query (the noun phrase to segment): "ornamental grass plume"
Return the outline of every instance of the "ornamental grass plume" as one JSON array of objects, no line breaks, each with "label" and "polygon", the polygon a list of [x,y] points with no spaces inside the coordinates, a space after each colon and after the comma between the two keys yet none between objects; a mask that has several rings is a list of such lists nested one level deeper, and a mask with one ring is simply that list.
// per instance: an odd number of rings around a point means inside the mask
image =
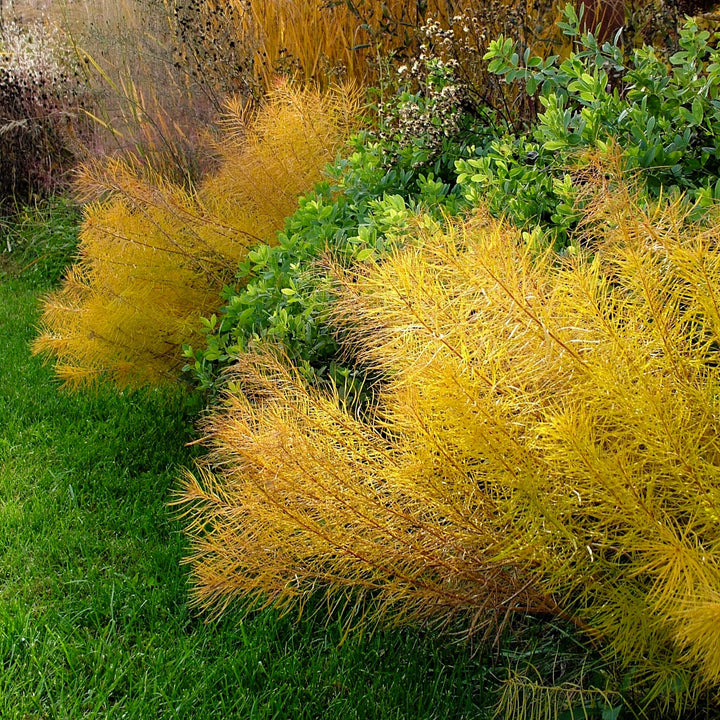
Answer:
[{"label": "ornamental grass plume", "polygon": [[241,358],[225,406],[210,417],[206,429],[213,451],[208,462],[186,479],[180,502],[188,518],[196,603],[220,611],[237,594],[285,603],[323,588],[332,596],[348,594],[366,600],[377,617],[399,620],[464,615],[469,627],[508,612],[550,612],[570,616],[624,666],[637,691],[681,710],[720,686],[720,604],[720,460],[718,400],[720,396],[720,224],[691,225],[678,202],[647,207],[621,191],[598,201],[587,212],[593,250],[565,257],[528,250],[517,231],[480,213],[464,224],[430,236],[381,263],[368,263],[359,272],[339,274],[343,297],[335,316],[361,360],[385,378],[372,422],[358,421],[334,396],[307,389],[277,361],[261,355]]},{"label": "ornamental grass plume", "polygon": [[[460,73],[465,81],[479,89],[485,84],[493,84],[493,92],[481,91],[481,97],[501,102],[500,84],[484,69],[482,59],[490,40],[500,34],[513,37],[525,47],[549,50],[558,34],[553,24],[560,17],[556,0],[433,0],[386,0],[382,2],[325,2],[321,0],[231,0],[223,3],[210,0],[188,3],[167,0],[169,26],[173,29],[180,67],[187,68],[200,84],[258,95],[274,86],[278,75],[326,87],[341,78],[378,87],[387,86],[389,68],[410,62],[422,52],[435,50],[454,56],[463,67]],[[424,28],[429,23],[436,23],[445,36],[426,36]]]},{"label": "ornamental grass plume", "polygon": [[247,120],[243,137],[227,132],[221,169],[196,190],[186,190],[124,160],[112,160],[86,167],[79,181],[80,193],[101,199],[87,207],[81,231],[78,262],[69,271],[61,288],[45,298],[39,336],[34,343],[34,352],[45,352],[55,357],[57,375],[73,387],[107,377],[119,385],[135,386],[177,380],[183,363],[182,345],[202,343],[203,319],[218,310],[223,287],[234,282],[237,266],[251,245],[272,240],[296,205],[298,196],[312,187],[349,135],[353,118],[359,106],[358,92],[350,87],[337,87],[326,93],[280,86],[257,115]]},{"label": "ornamental grass plume", "polygon": [[238,204],[251,210],[263,238],[269,238],[283,226],[284,220],[295,212],[299,196],[313,187],[321,178],[325,166],[334,160],[356,126],[362,102],[362,89],[354,83],[334,85],[323,93],[311,87],[297,88],[285,82],[277,82],[264,109],[254,115],[248,112],[239,100],[228,102],[222,122],[223,139],[217,148],[220,159],[219,171],[203,183],[200,193],[205,205],[224,222],[232,222]]},{"label": "ornamental grass plume", "polygon": [[49,195],[63,184],[64,177],[73,163],[75,150],[71,128],[87,99],[85,90],[77,77],[77,67],[57,28],[41,23],[23,23],[7,19],[0,23],[0,208],[4,211],[13,206],[26,203],[35,195]]}]

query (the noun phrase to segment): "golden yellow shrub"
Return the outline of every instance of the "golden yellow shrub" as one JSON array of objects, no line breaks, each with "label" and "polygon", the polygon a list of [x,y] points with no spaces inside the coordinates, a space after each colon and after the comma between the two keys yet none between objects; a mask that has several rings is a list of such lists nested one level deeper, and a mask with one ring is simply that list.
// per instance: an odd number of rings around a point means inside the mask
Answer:
[{"label": "golden yellow shrub", "polygon": [[285,85],[278,87],[261,111],[253,118],[238,117],[233,127],[245,120],[243,136],[227,131],[220,171],[195,191],[182,189],[146,171],[142,177],[127,161],[113,160],[87,168],[79,188],[87,195],[105,194],[104,199],[87,207],[80,235],[79,260],[69,272],[62,287],[45,299],[39,335],[33,349],[56,356],[58,376],[73,386],[105,375],[120,385],[139,385],[177,378],[182,362],[182,344],[201,344],[202,318],[211,315],[220,305],[222,288],[233,281],[238,263],[249,247],[261,241],[271,241],[296,206],[298,196],[312,187],[347,138],[360,103],[357,90],[341,86],[322,94],[309,88],[297,91]]},{"label": "golden yellow shrub", "polygon": [[[491,559],[498,541],[485,517],[493,512],[493,502],[477,491],[470,508],[445,491],[444,484],[457,482],[463,473],[453,466],[438,474],[438,457],[423,463],[401,439],[391,443],[383,434],[352,417],[335,398],[306,387],[300,376],[269,355],[242,355],[234,372],[244,391],[230,394],[227,405],[207,426],[215,451],[196,476],[188,474],[181,503],[191,503],[189,531],[195,539],[192,559],[196,602],[219,613],[236,593],[284,605],[319,588],[342,595],[353,590],[355,601],[375,600],[367,611],[382,617],[391,607],[393,619],[450,617],[459,609],[472,609],[480,622],[488,615],[518,611],[557,612],[552,600],[537,593],[511,563]],[[223,469],[216,476],[212,469],[215,463]],[[206,535],[207,522],[212,524],[213,531]]]},{"label": "golden yellow shrub", "polygon": [[344,318],[354,328],[366,361],[392,375],[393,432],[416,435],[419,448],[430,439],[451,458],[472,468],[461,497],[469,497],[474,485],[487,489],[499,505],[498,516],[511,531],[503,538],[504,556],[542,573],[540,586],[608,643],[609,648],[651,685],[651,695],[665,696],[719,684],[717,590],[720,579],[720,466],[717,400],[720,389],[719,347],[720,225],[690,227],[676,205],[644,210],[619,192],[611,203],[596,205],[589,220],[596,244],[594,256],[561,261],[550,255],[532,260],[503,229],[466,230],[461,242],[450,236],[405,253],[349,286]]},{"label": "golden yellow shrub", "polygon": [[231,224],[239,206],[252,215],[257,235],[266,239],[282,227],[284,220],[296,210],[298,196],[309,190],[318,181],[325,166],[332,161],[356,125],[362,98],[361,88],[351,84],[335,86],[323,94],[312,88],[297,89],[285,83],[275,84],[270,103],[259,113],[249,117],[240,102],[229,102],[223,124],[224,129],[223,142],[218,146],[221,162],[219,171],[203,183],[199,192],[204,204],[221,222]]},{"label": "golden yellow shrub", "polygon": [[720,581],[720,363],[720,223],[691,227],[676,204],[645,209],[617,192],[612,202],[592,209],[593,254],[532,256],[514,229],[482,215],[397,253],[389,260],[340,277],[344,296],[337,315],[360,359],[386,377],[372,425],[355,419],[336,398],[305,389],[292,372],[268,357],[243,357],[225,407],[206,426],[213,451],[209,463],[187,478],[180,501],[188,517],[197,602],[220,609],[236,594],[245,594],[285,602],[323,587],[332,595],[356,589],[360,596],[371,597],[380,616],[392,609],[397,620],[464,613],[472,623],[511,611],[565,613],[629,667],[635,684],[654,696],[683,703],[720,682],[718,604]]}]

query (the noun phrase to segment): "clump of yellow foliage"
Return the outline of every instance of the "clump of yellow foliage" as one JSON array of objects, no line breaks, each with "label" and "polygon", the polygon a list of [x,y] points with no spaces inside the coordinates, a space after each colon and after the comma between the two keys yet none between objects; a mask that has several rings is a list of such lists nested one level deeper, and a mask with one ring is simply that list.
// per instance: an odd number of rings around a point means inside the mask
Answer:
[{"label": "clump of yellow foliage", "polygon": [[182,189],[146,172],[142,177],[127,161],[113,160],[88,168],[79,185],[88,194],[105,193],[105,199],[87,206],[81,230],[78,261],[68,272],[62,287],[45,299],[39,336],[33,350],[55,355],[57,373],[67,384],[80,385],[106,376],[119,385],[141,385],[176,378],[182,363],[182,343],[202,344],[202,319],[219,308],[223,286],[233,281],[237,266],[251,245],[272,240],[296,207],[298,196],[312,188],[349,136],[359,107],[359,92],[348,85],[325,92],[279,85],[256,116],[248,119],[239,108],[228,105],[227,132],[221,146],[221,169],[196,190]]},{"label": "clump of yellow foliage", "polygon": [[511,612],[556,613],[571,617],[633,671],[633,683],[654,695],[689,703],[701,690],[720,685],[720,222],[691,226],[676,202],[646,208],[620,192],[591,207],[587,221],[592,252],[579,249],[568,257],[531,252],[515,230],[480,213],[468,221],[431,234],[382,263],[367,263],[359,273],[338,273],[343,297],[336,317],[364,362],[386,378],[371,422],[359,421],[335,396],[306,388],[291,369],[267,352],[242,358],[225,405],[208,420],[211,458],[186,479],[179,502],[189,520],[196,603],[219,611],[237,594],[287,603],[318,590],[368,601],[378,617],[445,619],[462,612],[473,625]]}]

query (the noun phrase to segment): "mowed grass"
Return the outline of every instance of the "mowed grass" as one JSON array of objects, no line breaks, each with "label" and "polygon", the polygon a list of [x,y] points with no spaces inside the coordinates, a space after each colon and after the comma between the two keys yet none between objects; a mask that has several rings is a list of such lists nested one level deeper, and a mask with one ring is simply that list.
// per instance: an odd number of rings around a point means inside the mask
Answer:
[{"label": "mowed grass", "polygon": [[238,607],[216,622],[207,623],[188,608],[188,577],[180,562],[186,549],[181,526],[168,506],[180,467],[191,462],[192,425],[200,403],[186,393],[121,393],[105,388],[92,393],[74,394],[59,390],[51,368],[28,353],[39,308],[38,299],[58,279],[61,267],[71,256],[76,215],[62,203],[49,212],[29,214],[1,237],[5,260],[0,278],[0,718],[24,720],[46,718],[343,718],[476,718],[484,715],[483,662],[469,648],[418,630],[388,631],[342,641],[343,628],[319,614],[304,620],[267,610],[246,615]]}]

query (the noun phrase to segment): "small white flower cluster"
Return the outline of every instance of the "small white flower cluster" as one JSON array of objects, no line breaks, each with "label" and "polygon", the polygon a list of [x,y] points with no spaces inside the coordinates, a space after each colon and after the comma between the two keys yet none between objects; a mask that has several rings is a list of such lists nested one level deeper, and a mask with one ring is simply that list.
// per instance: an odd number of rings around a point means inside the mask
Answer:
[{"label": "small white flower cluster", "polygon": [[549,38],[543,39],[546,28],[554,26],[557,3],[553,0],[535,0],[531,3],[522,3],[515,0],[474,0],[468,10],[451,18],[448,25],[453,33],[451,41],[443,40],[436,45],[441,53],[450,55],[457,64],[456,77],[465,87],[474,108],[482,108],[481,112],[495,113],[513,126],[534,116],[535,108],[531,101],[513,91],[508,92],[508,86],[502,79],[488,71],[488,65],[484,58],[491,41],[502,35],[517,42],[522,51],[533,43],[541,42],[544,46]]},{"label": "small white flower cluster", "polygon": [[67,131],[70,119],[76,116],[85,98],[84,89],[79,77],[71,50],[63,43],[61,34],[56,28],[40,23],[24,23],[5,21],[0,28],[0,204],[14,198],[51,188],[73,154],[68,145],[70,136]]},{"label": "small white flower cluster", "polygon": [[483,23],[478,15],[467,15],[463,14],[454,16],[451,21],[452,27],[455,32],[453,48],[452,49],[456,56],[464,54],[473,54],[477,53],[479,49],[485,49],[487,45],[488,41],[487,25]]},{"label": "small white flower cluster", "polygon": [[61,40],[57,28],[39,23],[23,24],[13,21],[6,21],[0,28],[0,67],[5,72],[15,76],[38,80],[42,78],[60,79],[65,75],[64,67],[67,67],[68,54]]},{"label": "small white flower cluster", "polygon": [[74,64],[57,28],[40,23],[22,24],[13,21],[4,23],[0,29],[0,116],[14,121],[21,120],[16,114],[25,112],[31,119],[47,113],[59,111],[65,104],[65,100],[77,96],[79,85],[74,72]]},{"label": "small white flower cluster", "polygon": [[440,151],[444,140],[459,133],[466,95],[464,87],[454,78],[458,63],[446,52],[435,51],[449,48],[454,41],[454,31],[442,29],[438,21],[430,19],[420,30],[425,41],[420,44],[418,57],[409,65],[402,65],[397,69],[398,85],[407,91],[380,105],[381,130],[379,136],[380,140],[397,142],[399,151],[409,146],[421,144],[431,155]]}]

